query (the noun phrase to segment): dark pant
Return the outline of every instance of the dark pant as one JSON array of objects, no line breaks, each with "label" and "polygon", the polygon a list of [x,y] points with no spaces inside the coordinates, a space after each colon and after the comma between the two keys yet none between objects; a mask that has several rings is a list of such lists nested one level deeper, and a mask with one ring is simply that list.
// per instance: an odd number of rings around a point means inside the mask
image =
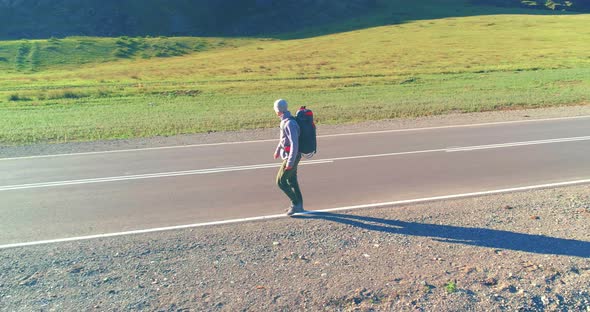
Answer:
[{"label": "dark pant", "polygon": [[297,178],[297,171],[298,165],[301,159],[301,153],[296,159],[295,163],[292,169],[288,170],[289,171],[285,170],[287,164],[287,160],[284,161],[278,173],[276,181],[280,189],[288,196],[292,203],[294,205],[303,203],[303,200]]}]

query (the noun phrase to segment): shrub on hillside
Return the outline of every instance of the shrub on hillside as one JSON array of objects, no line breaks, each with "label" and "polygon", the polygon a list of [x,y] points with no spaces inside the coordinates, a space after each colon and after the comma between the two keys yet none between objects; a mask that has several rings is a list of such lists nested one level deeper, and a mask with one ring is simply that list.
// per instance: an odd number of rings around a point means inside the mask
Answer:
[{"label": "shrub on hillside", "polygon": [[114,50],[113,53],[114,56],[120,58],[128,58],[131,56],[126,48],[118,48]]},{"label": "shrub on hillside", "polygon": [[100,88],[101,89],[94,90],[76,91],[68,89],[62,90],[53,90],[48,92],[42,91],[36,94],[37,99],[42,101],[45,100],[73,99],[77,99],[91,97],[96,97],[94,98],[103,97],[107,97],[111,96],[112,92],[106,89]]},{"label": "shrub on hillside", "polygon": [[207,48],[207,43],[205,42],[198,42],[194,47],[194,51],[205,51]]},{"label": "shrub on hillside", "polygon": [[505,0],[472,0],[473,4],[484,5],[488,5],[506,7],[519,7],[539,9],[555,10],[574,11],[586,11],[590,10],[590,1],[582,0],[568,0],[570,1],[562,0]]},{"label": "shrub on hillside", "polygon": [[31,99],[31,98],[24,96],[14,93],[16,94],[13,94],[9,95],[8,100],[11,101],[30,101]]},{"label": "shrub on hillside", "polygon": [[77,92],[72,90],[54,90],[56,91],[51,91],[45,95],[46,100],[47,99],[53,100],[64,99],[77,99],[82,98],[89,97],[89,94],[81,92]]}]

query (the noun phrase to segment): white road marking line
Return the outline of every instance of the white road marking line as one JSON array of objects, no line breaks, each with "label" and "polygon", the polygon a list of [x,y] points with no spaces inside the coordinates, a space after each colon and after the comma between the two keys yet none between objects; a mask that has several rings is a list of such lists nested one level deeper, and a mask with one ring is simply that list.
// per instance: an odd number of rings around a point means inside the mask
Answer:
[{"label": "white road marking line", "polygon": [[527,120],[521,120],[498,122],[481,123],[471,124],[456,125],[440,126],[420,128],[401,129],[387,130],[376,131],[370,132],[348,133],[328,135],[318,136],[324,138],[328,137],[351,136],[373,134],[393,133],[400,132],[420,131],[425,130],[432,130],[449,129],[458,128],[475,127],[497,125],[502,125],[520,123],[525,123],[542,122],[553,121],[570,120],[590,118],[590,114],[585,116],[564,117],[556,118],[535,119]]},{"label": "white road marking line", "polygon": [[348,210],[353,210],[367,208],[376,208],[396,205],[411,204],[425,202],[455,199],[470,197],[492,195],[505,193],[529,191],[531,190],[562,187],[583,184],[590,184],[590,179],[583,179],[585,180],[580,180],[545,184],[512,188],[495,190],[476,192],[451,195],[440,196],[425,198],[406,200],[372,204],[351,206],[314,211],[310,211],[303,214],[311,214],[319,212],[330,212]]},{"label": "white road marking line", "polygon": [[328,160],[335,161],[348,160],[352,160],[370,158],[388,157],[393,156],[399,156],[417,154],[430,153],[443,152],[447,150],[445,149],[433,149],[431,150],[412,151],[406,152],[397,152],[381,154],[367,155],[357,156],[341,157],[335,158],[331,158]]},{"label": "white road marking line", "polygon": [[108,154],[145,151],[162,150],[175,149],[192,148],[213,146],[232,145],[245,144],[267,142],[278,142],[278,139],[270,139],[266,140],[247,141],[237,142],[214,143],[204,144],[199,144],[187,145],[173,146],[155,147],[149,148],[127,149],[104,151],[74,153],[57,154],[47,155],[28,156],[8,158],[0,158],[0,161],[5,160],[19,160],[26,159],[49,158],[60,157],[93,155]]},{"label": "white road marking line", "polygon": [[[84,184],[99,183],[133,180],[179,176],[194,175],[210,174],[214,173],[231,172],[251,170],[271,168],[279,167],[283,164],[277,163],[269,164],[247,166],[243,166],[220,168],[205,169],[171,172],[135,175],[112,177],[84,179],[65,181],[46,182],[18,185],[0,186],[0,191],[21,190],[25,189],[42,188]],[[310,165],[328,163],[334,162],[330,160],[317,160],[313,161],[309,161],[301,162],[300,165]]]},{"label": "white road marking line", "polygon": [[[0,161],[45,158],[93,155],[119,153],[150,151],[158,150],[179,149],[205,147],[214,146],[233,145],[272,142],[276,142],[278,139],[268,139],[266,140],[258,140],[238,142],[229,142],[202,144],[185,145],[177,146],[170,146],[146,148],[128,149],[104,151],[73,153],[58,154],[46,155],[28,156],[8,158],[0,158]],[[590,118],[590,116],[575,116],[573,117],[547,118],[543,119],[520,120],[500,122],[481,123],[473,124],[455,125],[431,127],[387,130],[367,132],[349,133],[326,135],[321,135],[317,138],[323,138],[365,135],[402,132],[434,130],[445,129],[499,125],[521,123],[543,122],[550,121],[570,120]]]},{"label": "white road marking line", "polygon": [[[449,195],[387,202],[372,204],[333,208],[314,211],[310,211],[297,215],[312,215],[319,212],[325,212],[346,211],[370,208],[374,208],[403,205],[445,200],[458,199],[478,196],[493,195],[505,193],[528,191],[539,189],[553,188],[577,185],[590,183],[590,178],[584,180],[580,180],[545,184],[510,188],[477,192]],[[211,226],[241,223],[255,221],[285,218],[286,214],[277,214],[272,215],[208,222],[155,228],[93,235],[38,241],[0,245],[0,250],[4,249],[31,246],[96,239],[159,232]]]},{"label": "white road marking line", "polygon": [[209,226],[238,223],[242,222],[251,221],[267,220],[285,217],[285,214],[277,214],[275,215],[271,215],[230,220],[209,222],[203,223],[183,225],[164,227],[139,230],[93,235],[58,239],[20,243],[0,245],[0,250],[5,249],[19,247],[40,245],[47,244],[68,242],[85,240],[112,237],[159,232],[184,229]]},{"label": "white road marking line", "polygon": [[[156,178],[219,173],[272,168],[278,167],[282,164],[275,163],[267,164],[205,169],[169,172],[111,177],[83,179],[66,181],[45,182],[17,185],[0,186],[0,192],[5,191],[39,188],[56,187],[61,186],[111,182],[133,180]],[[577,137],[553,139],[496,144],[476,146],[450,148],[415,151],[386,153],[382,154],[365,155],[333,158],[301,162],[301,165],[306,165],[332,163],[336,161],[386,157],[428,153],[445,152],[463,152],[487,149],[494,149],[521,146],[526,146],[556,143],[573,142],[590,140],[590,135],[583,137]]]},{"label": "white road marking line", "polygon": [[527,141],[510,143],[496,144],[475,146],[465,147],[455,147],[446,149],[446,152],[455,152],[470,151],[488,149],[502,148],[520,146],[536,145],[556,143],[584,141],[590,140],[590,136],[584,136],[582,137],[575,137],[567,138],[551,139],[531,141]]}]

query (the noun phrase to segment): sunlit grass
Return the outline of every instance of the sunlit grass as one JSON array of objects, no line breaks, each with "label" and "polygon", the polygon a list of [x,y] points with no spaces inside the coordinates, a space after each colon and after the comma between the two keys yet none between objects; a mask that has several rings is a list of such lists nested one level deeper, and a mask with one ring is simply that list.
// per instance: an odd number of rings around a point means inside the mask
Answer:
[{"label": "sunlit grass", "polygon": [[[29,42],[30,48],[19,63],[16,58],[21,42],[0,42],[0,81],[0,142],[5,144],[122,138],[269,127],[274,126],[271,102],[278,97],[286,98],[292,103],[312,106],[321,123],[329,124],[449,113],[573,104],[587,102],[590,89],[590,15],[492,15],[417,21],[298,40],[172,38],[128,39],[123,41],[151,42],[152,46],[161,39],[174,46],[176,40],[190,47],[209,40],[208,49],[186,51],[180,56],[156,57],[157,50],[138,49],[126,57],[116,57],[117,39],[91,38],[61,39],[63,59],[44,54],[52,41]],[[77,52],[67,55],[80,42],[93,42],[97,50],[92,56]]]}]

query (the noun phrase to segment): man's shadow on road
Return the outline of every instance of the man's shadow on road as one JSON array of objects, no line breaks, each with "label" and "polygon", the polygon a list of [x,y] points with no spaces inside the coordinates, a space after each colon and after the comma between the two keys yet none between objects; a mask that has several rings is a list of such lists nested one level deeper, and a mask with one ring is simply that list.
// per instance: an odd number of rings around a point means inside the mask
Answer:
[{"label": "man's shadow on road", "polygon": [[584,241],[551,237],[542,235],[528,234],[492,229],[463,227],[448,225],[441,225],[410,222],[362,216],[324,212],[315,212],[311,211],[305,214],[294,216],[300,219],[320,219],[349,225],[367,230],[404,235],[431,237],[437,241],[493,248],[528,252],[542,254],[563,255],[590,258],[590,242]]}]

